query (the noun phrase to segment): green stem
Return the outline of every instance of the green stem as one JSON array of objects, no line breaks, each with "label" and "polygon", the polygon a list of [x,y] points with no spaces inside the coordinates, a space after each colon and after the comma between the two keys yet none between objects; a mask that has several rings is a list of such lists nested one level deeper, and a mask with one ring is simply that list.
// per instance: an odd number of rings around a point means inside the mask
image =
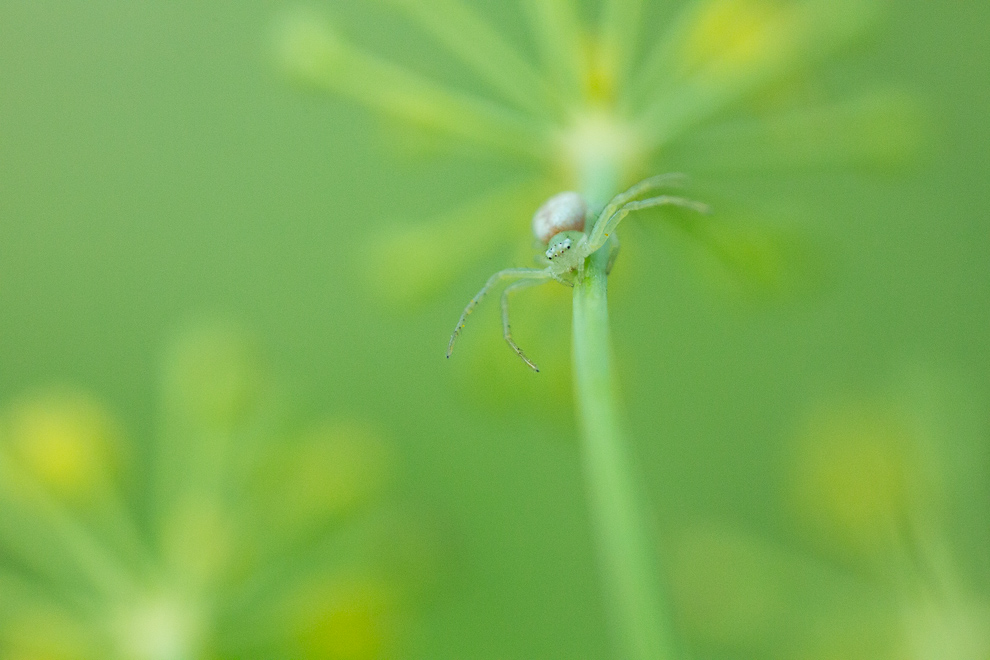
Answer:
[{"label": "green stem", "polygon": [[607,302],[607,269],[610,251],[618,248],[610,243],[587,259],[583,279],[575,283],[573,309],[573,360],[578,421],[583,437],[584,469],[592,522],[604,584],[607,611],[622,658],[633,660],[670,660],[675,657],[669,619],[661,596],[656,547],[651,542],[645,510],[645,497],[635,471],[630,446],[621,428],[618,406],[618,384],[612,368]]}]

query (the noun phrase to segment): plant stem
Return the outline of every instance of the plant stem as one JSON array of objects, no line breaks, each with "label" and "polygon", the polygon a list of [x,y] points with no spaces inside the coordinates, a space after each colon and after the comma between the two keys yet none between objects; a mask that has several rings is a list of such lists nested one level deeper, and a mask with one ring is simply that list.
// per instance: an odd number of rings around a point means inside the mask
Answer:
[{"label": "plant stem", "polygon": [[612,368],[607,302],[607,269],[610,253],[617,248],[611,242],[587,259],[583,279],[575,282],[573,305],[573,355],[577,416],[583,439],[583,462],[591,516],[604,583],[606,609],[622,658],[633,660],[670,660],[674,659],[672,631],[660,591],[657,550],[650,540],[645,505],[646,499],[636,474],[629,444],[621,428],[618,409],[618,384]]}]

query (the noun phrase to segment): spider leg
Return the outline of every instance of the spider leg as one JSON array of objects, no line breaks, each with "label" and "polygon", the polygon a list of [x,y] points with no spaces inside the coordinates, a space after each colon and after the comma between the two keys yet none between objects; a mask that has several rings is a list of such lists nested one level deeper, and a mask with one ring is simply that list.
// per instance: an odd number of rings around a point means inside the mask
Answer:
[{"label": "spider leg", "polygon": [[648,178],[634,185],[626,191],[615,196],[597,217],[596,227],[603,219],[607,219],[614,215],[622,206],[647,192],[655,190],[668,185],[681,185],[687,180],[687,175],[680,173],[667,173]]},{"label": "spider leg", "polygon": [[514,291],[545,283],[546,279],[528,279],[516,282],[510,285],[503,291],[501,299],[503,332],[505,340],[520,358],[531,368],[536,372],[539,372],[539,368],[529,359],[525,355],[521,349],[512,338],[509,319],[509,295]]},{"label": "spider leg", "polygon": [[467,318],[490,290],[500,282],[504,280],[521,279],[537,280],[542,281],[551,277],[547,269],[532,269],[519,268],[515,269],[508,269],[500,271],[491,276],[482,288],[469,302],[462,313],[449,342],[446,357],[450,357],[456,340],[466,323]]},{"label": "spider leg", "polygon": [[666,205],[673,205],[692,210],[704,214],[710,213],[710,207],[706,204],[679,196],[662,195],[646,199],[627,202],[605,221],[596,223],[589,240],[592,251],[601,248],[618,225],[630,212]]},{"label": "spider leg", "polygon": [[610,274],[615,262],[616,261],[621,247],[617,236],[613,236],[612,239],[613,243],[606,266],[606,275]]}]

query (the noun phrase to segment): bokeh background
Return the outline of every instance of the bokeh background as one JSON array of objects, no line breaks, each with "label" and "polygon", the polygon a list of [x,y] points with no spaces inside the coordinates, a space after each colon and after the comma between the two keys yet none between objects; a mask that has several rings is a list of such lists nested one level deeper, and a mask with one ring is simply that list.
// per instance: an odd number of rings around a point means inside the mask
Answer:
[{"label": "bokeh background", "polygon": [[[0,8],[0,658],[606,658],[610,649],[585,506],[569,383],[568,293],[560,286],[519,301],[513,328],[543,373],[531,374],[501,342],[493,309],[479,311],[450,362],[442,357],[456,316],[487,275],[527,253],[495,250],[463,263],[487,237],[484,212],[469,231],[429,220],[530,175],[526,165],[416,137],[347,100],[295,87],[278,65],[273,42],[287,3],[265,0],[232,3],[3,0]],[[674,617],[691,658],[881,658],[975,660],[990,659],[990,224],[987,185],[990,8],[983,3],[892,2],[871,36],[821,68],[827,89],[851,80],[903,93],[920,120],[911,157],[882,168],[763,163],[757,150],[724,155],[714,132],[705,151],[672,154],[716,208],[745,208],[759,245],[780,256],[758,264],[755,286],[655,215],[628,223],[612,289],[613,331],[629,427],[649,494]],[[310,5],[337,18],[355,40],[470,89],[473,82],[435,45],[381,5],[354,1]],[[514,3],[472,3],[503,32],[523,44],[526,30]],[[416,288],[417,257],[457,267]],[[662,25],[681,4],[649,2],[648,26]],[[410,251],[375,249],[399,231]]]}]

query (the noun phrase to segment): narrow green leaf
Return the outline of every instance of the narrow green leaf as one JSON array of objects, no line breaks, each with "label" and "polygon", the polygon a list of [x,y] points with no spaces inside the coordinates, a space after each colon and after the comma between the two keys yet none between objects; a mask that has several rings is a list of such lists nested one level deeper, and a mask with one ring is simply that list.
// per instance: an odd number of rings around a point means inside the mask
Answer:
[{"label": "narrow green leaf", "polygon": [[618,89],[623,89],[631,74],[631,70],[639,47],[641,34],[643,30],[643,0],[607,0],[603,9],[601,25],[601,39],[602,55]]},{"label": "narrow green leaf", "polygon": [[546,69],[563,93],[566,100],[573,102],[581,99],[585,91],[589,65],[585,32],[574,0],[522,0],[522,7],[528,20]]},{"label": "narrow green leaf", "polygon": [[550,130],[537,121],[480,98],[449,90],[426,78],[357,48],[341,39],[320,18],[297,16],[285,22],[278,36],[278,55],[286,72],[305,84],[344,95],[382,113],[455,137],[484,145],[496,151],[543,161],[550,156]]},{"label": "narrow green leaf", "polygon": [[449,285],[472,264],[499,250],[508,248],[521,236],[529,235],[528,226],[534,210],[554,189],[547,181],[539,180],[509,187],[473,201],[454,211],[424,223],[399,225],[378,231],[369,243],[363,261],[369,269],[368,274],[371,285],[382,298],[394,303],[407,303],[420,300]]},{"label": "narrow green leaf", "polygon": [[515,47],[504,40],[501,35],[460,0],[383,0],[404,11],[440,42],[483,78],[506,99],[525,111],[541,117],[551,117],[560,114],[559,100],[545,81]]},{"label": "narrow green leaf", "polygon": [[703,8],[679,51],[679,80],[670,87],[660,88],[639,119],[652,149],[660,148],[723,110],[780,80],[801,68],[813,65],[863,31],[876,16],[873,2],[808,0],[779,9],[757,0],[714,0]]},{"label": "narrow green leaf", "polygon": [[924,121],[914,101],[903,93],[888,90],[871,93],[855,99],[822,107],[804,107],[773,115],[742,119],[693,132],[666,150],[667,157],[693,172],[755,171],[833,168],[850,166],[884,168],[901,166],[916,160],[925,140]]}]

